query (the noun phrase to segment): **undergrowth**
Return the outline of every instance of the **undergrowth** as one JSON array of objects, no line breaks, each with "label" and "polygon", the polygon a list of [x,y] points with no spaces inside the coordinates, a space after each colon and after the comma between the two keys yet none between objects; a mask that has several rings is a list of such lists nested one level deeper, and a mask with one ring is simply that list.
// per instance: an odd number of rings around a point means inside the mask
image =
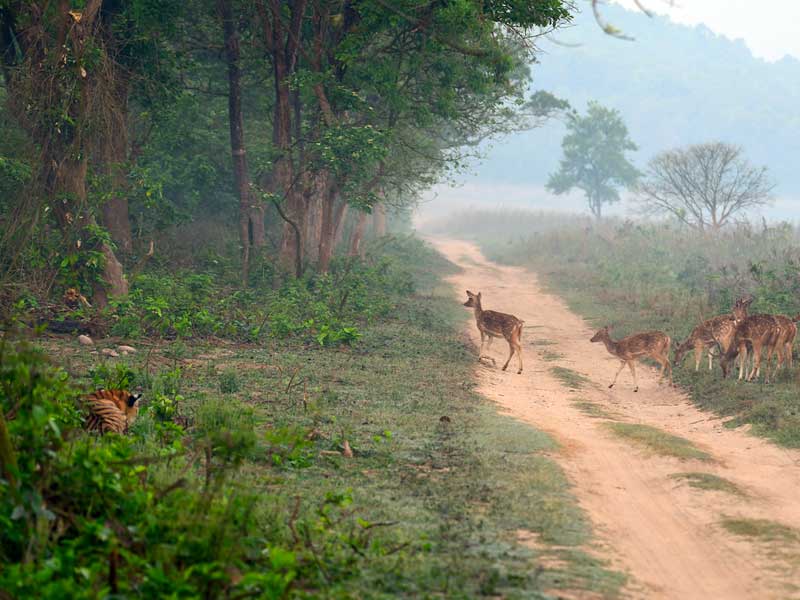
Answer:
[{"label": "undergrowth", "polygon": [[[0,597],[24,598],[167,597],[357,598],[402,597],[545,597],[547,591],[616,597],[625,580],[583,550],[591,539],[588,523],[571,496],[565,476],[545,454],[554,444],[547,436],[503,415],[473,391],[473,356],[458,333],[464,314],[440,279],[453,267],[415,240],[406,240],[390,251],[408,287],[394,286],[386,296],[392,310],[366,323],[356,344],[325,347],[306,337],[258,337],[258,343],[215,339],[143,340],[138,353],[113,359],[93,354],[68,337],[19,342],[7,337],[0,359],[0,424],[7,423],[9,444],[1,444],[3,474],[0,483]],[[80,392],[100,386],[143,389],[144,404],[128,436],[97,436],[82,432]],[[532,531],[540,542],[534,549],[518,544],[518,531]],[[59,368],[39,348],[58,358]]]}]

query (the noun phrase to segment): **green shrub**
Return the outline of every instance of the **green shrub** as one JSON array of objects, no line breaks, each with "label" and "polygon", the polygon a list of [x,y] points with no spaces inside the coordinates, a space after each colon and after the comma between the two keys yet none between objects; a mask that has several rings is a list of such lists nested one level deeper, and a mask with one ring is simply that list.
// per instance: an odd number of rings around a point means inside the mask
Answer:
[{"label": "green shrub", "polygon": [[228,369],[219,375],[219,387],[221,392],[228,394],[240,391],[241,385],[237,372],[233,369]]}]

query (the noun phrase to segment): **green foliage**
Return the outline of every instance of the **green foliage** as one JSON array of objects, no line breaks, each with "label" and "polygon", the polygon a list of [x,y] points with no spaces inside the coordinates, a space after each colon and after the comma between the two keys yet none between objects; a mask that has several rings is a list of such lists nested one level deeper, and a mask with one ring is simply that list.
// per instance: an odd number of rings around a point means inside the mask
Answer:
[{"label": "green foliage", "polygon": [[241,386],[237,372],[233,369],[227,369],[219,376],[219,388],[222,393],[237,393],[241,388]]},{"label": "green foliage", "polygon": [[618,111],[606,108],[595,102],[589,102],[586,117],[573,112],[568,116],[567,133],[562,142],[563,156],[561,160],[559,170],[551,175],[546,187],[555,194],[564,194],[575,188],[583,190],[593,214],[599,218],[604,205],[616,202],[620,199],[617,187],[630,187],[637,180],[639,173],[625,154],[637,150],[637,146],[629,137],[628,130]]},{"label": "green foliage", "polygon": [[321,346],[326,346],[330,345],[343,344],[351,345],[359,339],[361,335],[355,327],[343,327],[339,329],[333,329],[327,324],[321,327],[319,332],[316,337],[317,340]]}]

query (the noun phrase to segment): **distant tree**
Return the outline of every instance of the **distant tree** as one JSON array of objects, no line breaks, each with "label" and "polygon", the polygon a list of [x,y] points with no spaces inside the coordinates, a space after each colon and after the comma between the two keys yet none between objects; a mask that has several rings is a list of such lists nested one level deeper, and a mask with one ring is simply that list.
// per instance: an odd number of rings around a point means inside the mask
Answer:
[{"label": "distant tree", "polygon": [[595,102],[590,102],[586,116],[581,116],[574,112],[568,115],[567,133],[562,142],[563,155],[558,171],[550,175],[546,188],[557,195],[566,193],[577,187],[584,192],[593,215],[600,219],[604,204],[610,204],[620,199],[618,187],[632,187],[640,174],[626,156],[627,152],[637,150],[637,146],[629,137],[627,128],[617,110],[607,108]]},{"label": "distant tree", "polygon": [[768,177],[766,167],[754,167],[743,157],[741,148],[727,143],[716,142],[696,145],[660,153],[649,162],[645,176],[637,188],[645,208],[653,212],[673,215],[682,222],[701,231],[718,230],[731,221],[734,216],[752,208],[760,207],[768,203],[774,185]]}]

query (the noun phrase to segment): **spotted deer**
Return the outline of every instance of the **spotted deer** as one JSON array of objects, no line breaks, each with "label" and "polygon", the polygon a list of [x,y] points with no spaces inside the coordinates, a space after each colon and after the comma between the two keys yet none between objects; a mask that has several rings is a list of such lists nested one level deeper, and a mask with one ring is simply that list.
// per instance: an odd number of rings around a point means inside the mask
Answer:
[{"label": "spotted deer", "polygon": [[638,384],[635,367],[635,361],[647,357],[651,358],[661,365],[660,384],[666,374],[669,374],[669,384],[673,386],[672,375],[672,370],[669,356],[671,347],[671,338],[663,332],[657,331],[652,331],[634,334],[616,341],[612,340],[610,336],[610,326],[601,329],[591,338],[590,342],[603,342],[608,352],[620,360],[621,364],[612,382],[608,387],[612,388],[615,384],[620,373],[626,364],[630,368],[634,382],[634,392],[638,392]]},{"label": "spotted deer", "polygon": [[[757,314],[748,316],[737,326],[732,343],[720,361],[723,371],[723,377],[727,377],[730,365],[738,358],[739,364],[739,379],[749,381],[760,376],[762,357],[766,351],[768,364],[773,352],[779,351],[778,346],[783,338],[780,324],[780,320],[769,314]],[[753,354],[753,365],[748,372],[747,367],[747,362],[748,350]],[[769,382],[769,371],[767,368],[766,381]]]},{"label": "spotted deer", "polygon": [[713,365],[714,349],[719,346],[720,355],[727,352],[733,340],[737,325],[747,317],[747,312],[753,298],[740,298],[735,303],[731,314],[720,315],[707,320],[695,327],[687,339],[679,345],[676,350],[674,362],[676,366],[680,364],[685,355],[690,349],[694,349],[695,361],[695,371],[699,371],[704,349],[708,354],[708,369],[712,371]]},{"label": "spotted deer", "polygon": [[[467,298],[464,306],[473,308],[477,326],[481,336],[481,345],[479,353],[479,362],[484,356],[484,342],[488,350],[494,337],[503,337],[508,342],[510,351],[509,356],[501,370],[505,371],[512,357],[517,354],[519,367],[517,373],[521,374],[523,370],[523,364],[521,348],[521,335],[524,322],[513,315],[482,309],[480,292],[476,294],[466,290]],[[495,366],[496,362],[491,356],[486,356]]]},{"label": "spotted deer", "polygon": [[776,364],[773,373],[773,378],[781,366],[784,365],[788,368],[792,368],[793,364],[793,348],[794,340],[797,334],[797,327],[796,322],[800,320],[800,315],[791,318],[783,315],[772,315],[776,325],[774,330],[768,354],[768,362],[773,352],[776,356]]}]

